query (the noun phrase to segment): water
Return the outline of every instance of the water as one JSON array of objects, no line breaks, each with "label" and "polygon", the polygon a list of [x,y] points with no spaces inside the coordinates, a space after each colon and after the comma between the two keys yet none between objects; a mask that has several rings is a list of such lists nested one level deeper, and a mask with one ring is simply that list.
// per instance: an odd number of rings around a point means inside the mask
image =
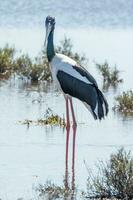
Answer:
[{"label": "water", "polygon": [[[132,133],[133,127],[133,118],[124,118],[113,113],[111,109],[114,104],[114,98],[124,90],[133,89],[132,82],[132,56],[133,48],[132,44],[133,38],[133,13],[132,15],[133,2],[124,0],[122,1],[117,0],[105,1],[84,1],[84,5],[81,1],[64,2],[64,1],[24,1],[19,2],[14,0],[8,1],[0,1],[0,45],[3,46],[7,43],[15,45],[17,49],[22,49],[23,52],[28,53],[33,57],[36,56],[43,47],[44,38],[45,37],[43,20],[49,14],[56,16],[55,44],[58,44],[65,34],[71,38],[76,52],[85,53],[89,60],[88,69],[96,78],[101,89],[101,78],[96,71],[94,62],[102,63],[106,60],[112,65],[117,65],[121,72],[121,76],[124,80],[124,83],[120,85],[115,92],[112,88],[105,94],[110,106],[110,112],[108,118],[104,121],[100,122],[94,121],[84,106],[78,100],[74,100],[74,106],[78,123],[76,134],[75,165],[75,182],[79,189],[85,189],[88,173],[84,164],[84,160],[91,169],[95,172],[95,162],[101,159],[104,160],[108,159],[110,154],[116,151],[121,145],[128,149],[133,150],[133,137]],[[12,80],[7,82],[0,82],[0,159],[0,197],[3,199],[16,199],[20,197],[29,198],[35,196],[34,187],[40,183],[44,184],[47,179],[52,180],[61,186],[65,171],[65,153],[66,131],[58,127],[54,127],[30,126],[29,129],[24,125],[19,124],[18,121],[28,119],[36,120],[44,117],[45,111],[49,107],[56,113],[63,117],[65,110],[65,103],[62,94],[54,91],[52,85],[49,89],[43,85],[42,87],[38,87]],[[70,133],[70,143],[69,172],[71,176],[72,142],[73,132],[71,128]],[[34,100],[39,99],[40,103]]]},{"label": "water", "polygon": [[95,0],[93,1],[89,0],[85,0],[84,3],[80,0],[74,0],[70,2],[66,0],[61,0],[55,1],[51,0],[49,1],[37,0],[29,1],[23,0],[19,1],[13,0],[7,1],[9,0],[1,1],[0,2],[0,12],[1,16],[0,23],[3,26],[16,27],[24,26],[22,27],[29,26],[37,26],[41,25],[47,15],[51,15],[55,16],[60,26],[71,27],[75,26],[77,27],[81,26],[86,27],[93,27],[97,26],[102,27],[128,27],[133,26],[133,4],[132,0]]}]

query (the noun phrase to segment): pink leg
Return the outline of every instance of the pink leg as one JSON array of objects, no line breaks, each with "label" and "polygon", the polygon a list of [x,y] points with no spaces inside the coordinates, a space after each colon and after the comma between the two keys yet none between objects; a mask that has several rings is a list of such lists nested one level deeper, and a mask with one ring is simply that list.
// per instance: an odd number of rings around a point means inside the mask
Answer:
[{"label": "pink leg", "polygon": [[66,159],[65,172],[65,188],[68,189],[68,156],[69,142],[69,134],[70,136],[69,132],[70,134],[70,129],[66,129]]},{"label": "pink leg", "polygon": [[72,98],[70,98],[70,103],[72,115],[73,121],[73,126],[76,127],[77,125],[76,118],[75,117],[73,105],[72,100]]},{"label": "pink leg", "polygon": [[66,129],[70,129],[70,125],[69,114],[69,108],[68,101],[68,97],[65,97],[66,103]]},{"label": "pink leg", "polygon": [[73,144],[72,157],[72,189],[74,195],[75,189],[75,147],[76,133],[76,128],[78,127],[73,127]]}]

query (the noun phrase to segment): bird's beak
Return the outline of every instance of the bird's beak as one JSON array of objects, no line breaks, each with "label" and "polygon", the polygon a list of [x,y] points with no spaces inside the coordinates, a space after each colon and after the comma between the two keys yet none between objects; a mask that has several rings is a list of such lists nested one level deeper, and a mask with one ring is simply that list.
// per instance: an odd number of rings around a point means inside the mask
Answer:
[{"label": "bird's beak", "polygon": [[48,35],[49,37],[50,31],[51,31],[49,26],[46,27],[46,32],[44,44],[44,47],[48,46],[47,45]]}]

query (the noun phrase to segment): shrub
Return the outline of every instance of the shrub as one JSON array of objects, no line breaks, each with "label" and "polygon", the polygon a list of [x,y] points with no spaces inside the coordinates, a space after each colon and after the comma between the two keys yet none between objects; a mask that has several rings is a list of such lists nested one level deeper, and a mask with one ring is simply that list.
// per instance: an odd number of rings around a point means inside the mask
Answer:
[{"label": "shrub", "polygon": [[121,95],[120,95],[116,98],[117,104],[113,109],[116,111],[118,111],[124,114],[131,115],[133,115],[133,91],[130,90],[126,92],[121,93],[123,94]]},{"label": "shrub", "polygon": [[133,157],[131,157],[131,153],[129,151],[128,153],[122,148],[121,147],[116,154],[112,154],[109,161],[105,163],[102,162],[98,167],[99,171],[97,176],[91,176],[88,180],[88,197],[101,198],[107,198],[126,199],[132,199],[133,197]]},{"label": "shrub", "polygon": [[54,200],[57,199],[74,199],[73,192],[70,188],[65,188],[65,186],[58,186],[53,183],[52,183],[49,181],[47,181],[44,185],[40,185],[38,189],[37,190],[39,193],[39,197],[42,197],[44,199]]},{"label": "shrub", "polygon": [[61,53],[67,56],[68,56],[76,61],[80,64],[82,65],[86,65],[87,63],[87,59],[84,55],[80,56],[78,53],[74,53],[73,50],[73,45],[71,39],[66,37],[66,35],[62,41],[61,41],[59,46],[56,47],[56,52]]},{"label": "shrub", "polygon": [[104,64],[96,64],[96,65],[98,69],[102,75],[103,79],[103,87],[106,88],[107,88],[112,85],[113,86],[115,86],[119,83],[123,81],[123,79],[120,79],[119,76],[120,72],[116,67],[116,65],[114,68],[110,68],[108,62],[107,64],[106,60]]},{"label": "shrub", "polygon": [[14,72],[14,59],[15,49],[13,47],[9,47],[7,44],[4,48],[0,48],[0,78],[8,78],[12,72],[13,70]]},{"label": "shrub", "polygon": [[[51,79],[51,73],[47,59],[45,51],[42,51],[41,54],[36,57],[37,58],[32,59],[26,54],[20,55],[19,57],[15,57],[16,50],[7,45],[3,48],[0,48],[0,77],[5,77],[5,73],[7,75],[8,73],[7,79],[12,73],[16,72],[17,75],[18,73],[21,78],[25,77],[31,80],[32,81],[40,81],[38,80],[50,81]],[[74,59],[79,63],[81,64],[85,63],[86,59],[84,56],[81,56],[77,53],[73,53],[72,48],[73,46],[70,39],[66,37],[61,41],[60,45],[56,48],[56,52],[59,52],[69,56]]]},{"label": "shrub", "polygon": [[16,59],[15,66],[16,69],[18,74],[21,76],[24,76],[28,78],[32,81],[39,81],[41,79],[48,80],[50,76],[50,70],[47,64],[45,63],[44,62],[42,58],[40,57],[38,57],[33,60],[31,60],[31,58],[27,55],[22,55]]}]

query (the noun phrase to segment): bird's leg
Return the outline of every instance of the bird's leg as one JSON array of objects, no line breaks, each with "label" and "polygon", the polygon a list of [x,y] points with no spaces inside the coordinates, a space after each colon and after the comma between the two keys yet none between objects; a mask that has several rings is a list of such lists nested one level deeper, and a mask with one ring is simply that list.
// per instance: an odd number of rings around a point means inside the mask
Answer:
[{"label": "bird's leg", "polygon": [[66,125],[66,129],[70,130],[68,129],[70,129],[70,125],[69,114],[69,108],[68,101],[68,97],[65,97],[66,105],[66,121],[67,119]]},{"label": "bird's leg", "polygon": [[69,129],[66,129],[66,163],[65,168],[66,166],[65,171],[65,187],[67,191],[68,189],[68,156],[69,142],[69,137],[70,133],[69,135],[70,131],[70,127]]},{"label": "bird's leg", "polygon": [[74,127],[73,125],[73,144],[72,157],[72,191],[74,196],[75,190],[75,145],[76,135],[76,131],[77,127],[76,126]]},{"label": "bird's leg", "polygon": [[69,97],[65,96],[66,106],[66,121],[67,119],[66,126],[66,162],[65,177],[65,187],[68,191],[68,154],[69,140],[70,127],[69,112],[69,106],[68,102],[69,104],[68,98]]},{"label": "bird's leg", "polygon": [[77,124],[74,111],[72,100],[72,98],[70,98],[70,103],[72,115],[73,121],[73,127],[76,127],[77,125]]}]

